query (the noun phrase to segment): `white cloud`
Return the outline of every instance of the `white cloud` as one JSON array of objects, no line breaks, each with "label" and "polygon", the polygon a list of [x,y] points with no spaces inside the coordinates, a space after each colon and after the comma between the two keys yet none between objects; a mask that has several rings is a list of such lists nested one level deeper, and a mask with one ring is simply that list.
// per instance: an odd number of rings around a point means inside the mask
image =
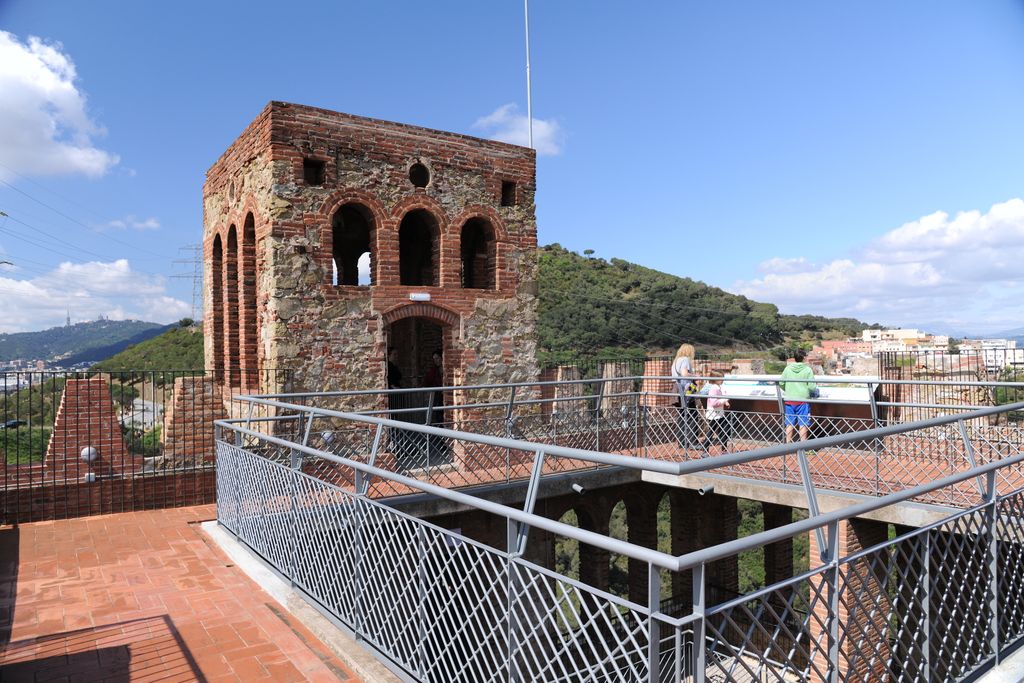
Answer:
[{"label": "white cloud", "polygon": [[75,65],[59,43],[48,43],[32,35],[25,44],[11,33],[0,31],[0,157],[0,163],[20,174],[35,175],[83,174],[92,177],[101,176],[119,161],[117,156],[96,147],[92,138],[102,136],[105,131],[91,119],[86,111],[86,97],[76,84],[77,75]]},{"label": "white cloud", "polygon": [[[489,114],[476,120],[472,126],[491,139],[524,146],[529,146],[529,123],[526,115],[519,113],[517,105],[510,103],[499,107]],[[559,123],[553,119],[542,119],[534,117],[533,122],[534,147],[539,155],[557,155],[561,153],[564,145],[564,134]]]},{"label": "white cloud", "polygon": [[975,210],[950,215],[940,210],[887,232],[846,257],[815,265],[803,258],[773,258],[760,264],[763,277],[734,283],[733,289],[751,298],[776,303],[784,312],[855,316],[865,320],[892,323],[944,323],[970,326],[981,332],[1016,326],[1024,313],[1024,303],[1014,292],[1024,281],[1024,217],[1024,201],[1018,198],[994,205],[986,212]]},{"label": "white cloud", "polygon": [[765,273],[798,273],[813,269],[813,265],[808,262],[804,257],[792,258],[787,258],[775,257],[758,264],[758,270]]},{"label": "white cloud", "polygon": [[102,315],[112,319],[138,319],[168,324],[192,313],[190,304],[168,295],[163,278],[144,274],[133,270],[126,259],[110,262],[62,263],[56,268],[39,276],[27,279],[13,277],[16,271],[0,270],[0,332],[12,332],[42,329],[63,323],[69,309],[74,320],[95,319]]},{"label": "white cloud", "polygon": [[154,217],[150,217],[145,219],[139,219],[132,215],[128,215],[123,218],[112,220],[99,229],[115,229],[122,230],[129,229],[142,231],[157,230],[161,227],[159,220]]}]

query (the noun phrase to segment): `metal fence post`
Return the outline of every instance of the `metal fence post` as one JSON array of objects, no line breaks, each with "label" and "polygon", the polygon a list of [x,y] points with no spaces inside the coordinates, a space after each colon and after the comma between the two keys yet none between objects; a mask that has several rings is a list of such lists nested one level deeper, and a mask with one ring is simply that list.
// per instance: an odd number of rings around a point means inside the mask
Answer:
[{"label": "metal fence post", "polygon": [[418,669],[421,679],[426,680],[426,654],[425,650],[427,635],[427,625],[428,617],[426,609],[428,580],[427,573],[427,545],[424,535],[424,529],[423,525],[417,525],[417,541],[419,545],[419,564],[417,573],[418,589],[418,601],[417,614],[419,642],[418,648],[419,656]]},{"label": "metal fence post", "polygon": [[641,418],[640,413],[641,409],[640,402],[640,397],[639,393],[634,393],[634,408],[633,412],[634,430],[634,444],[633,451],[634,455],[640,455],[640,440]]},{"label": "metal fence post", "polygon": [[931,624],[932,578],[931,574],[932,530],[924,532],[925,545],[923,567],[922,572],[925,590],[921,624],[925,637],[923,649],[923,661],[924,675],[923,680],[931,680],[931,643],[932,639]]},{"label": "metal fence post", "polygon": [[[516,392],[516,386],[511,386],[509,400],[506,407],[505,422],[505,434],[506,438],[513,438],[513,426]],[[511,449],[506,447],[506,474],[505,481],[509,482],[511,478]]]},{"label": "metal fence post", "polygon": [[[881,439],[875,438],[873,441],[873,449],[875,457],[875,489],[876,495],[880,495],[881,486],[880,475]],[[872,427],[876,428],[880,427],[877,400],[875,394],[875,386],[873,382],[868,382],[869,396],[872,421]]]},{"label": "metal fence post", "polygon": [[693,683],[705,683],[706,675],[706,621],[705,617],[706,605],[705,575],[706,565],[702,563],[692,568],[692,592],[693,614],[696,618],[693,622]]},{"label": "metal fence post", "polygon": [[838,553],[839,537],[838,522],[831,522],[828,526],[828,546],[823,552],[825,563],[829,568],[825,573],[828,583],[828,597],[829,601],[828,612],[829,679],[830,683],[839,683],[840,679],[839,664],[839,653],[840,631],[839,617],[840,601]]},{"label": "metal fence post", "polygon": [[510,518],[506,518],[507,529],[506,556],[506,573],[507,593],[506,616],[506,632],[508,649],[507,662],[507,681],[518,681],[515,663],[515,658],[517,653],[516,630],[514,620],[517,587],[514,575],[513,568],[516,546],[518,542],[518,523]]},{"label": "metal fence post", "polygon": [[354,572],[355,622],[354,635],[357,641],[363,640],[365,628],[365,613],[363,602],[365,593],[364,588],[364,541],[363,536],[365,532],[364,503],[360,498],[354,498],[352,502],[354,512],[355,526],[355,547],[354,551],[355,563]]},{"label": "metal fence post", "polygon": [[299,545],[298,538],[299,522],[297,492],[299,478],[297,473],[301,470],[302,456],[298,451],[291,449],[290,454],[289,486],[291,527],[290,540],[291,549],[289,553],[288,564],[288,578],[291,586],[294,587],[297,570],[297,557]]},{"label": "metal fence post", "polygon": [[596,397],[595,412],[595,443],[594,450],[601,451],[601,418],[603,397],[605,389],[605,383],[603,380],[599,380],[598,387],[598,392]]},{"label": "metal fence post", "polygon": [[659,611],[661,602],[660,569],[652,563],[648,563],[648,680],[654,683],[660,682],[660,625],[655,615]]},{"label": "metal fence post", "polygon": [[999,553],[998,528],[999,521],[998,508],[999,502],[996,490],[996,471],[987,473],[987,502],[986,513],[988,525],[988,545],[987,549],[989,568],[989,597],[990,619],[990,644],[997,667],[1001,660],[999,624],[999,569],[998,565]]}]

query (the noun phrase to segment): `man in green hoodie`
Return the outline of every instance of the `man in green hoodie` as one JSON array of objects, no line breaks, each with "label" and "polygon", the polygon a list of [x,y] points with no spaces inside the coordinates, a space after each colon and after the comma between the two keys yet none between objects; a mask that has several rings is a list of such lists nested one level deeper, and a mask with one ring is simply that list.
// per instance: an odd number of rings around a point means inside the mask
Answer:
[{"label": "man in green hoodie", "polygon": [[813,381],[814,377],[811,368],[803,362],[806,352],[802,349],[797,349],[794,354],[794,361],[786,366],[781,377],[785,408],[786,443],[794,441],[794,432],[799,429],[800,440],[807,440],[811,420],[810,415],[810,406],[807,401],[816,391],[816,385]]}]

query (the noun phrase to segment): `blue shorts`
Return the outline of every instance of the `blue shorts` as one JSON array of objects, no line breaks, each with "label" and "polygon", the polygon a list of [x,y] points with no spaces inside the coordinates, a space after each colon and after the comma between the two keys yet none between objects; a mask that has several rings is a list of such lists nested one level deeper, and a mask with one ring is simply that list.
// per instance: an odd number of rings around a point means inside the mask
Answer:
[{"label": "blue shorts", "polygon": [[785,426],[790,426],[809,427],[811,422],[810,413],[810,405],[806,403],[787,404],[785,406]]}]

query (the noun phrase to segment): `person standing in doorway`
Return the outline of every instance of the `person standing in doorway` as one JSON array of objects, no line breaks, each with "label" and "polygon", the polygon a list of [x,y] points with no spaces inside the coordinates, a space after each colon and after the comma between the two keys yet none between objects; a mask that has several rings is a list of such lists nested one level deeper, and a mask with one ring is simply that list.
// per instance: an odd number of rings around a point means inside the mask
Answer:
[{"label": "person standing in doorway", "polygon": [[817,392],[812,369],[803,362],[807,353],[802,349],[797,349],[794,353],[793,360],[785,368],[781,377],[782,390],[784,398],[786,443],[793,442],[797,430],[801,441],[807,441],[809,433],[809,427],[811,423],[809,399]]},{"label": "person standing in doorway", "polygon": [[[423,378],[423,384],[424,388],[440,387],[444,386],[443,368],[443,357],[440,350],[435,350],[431,356],[431,363]],[[444,438],[431,434],[426,440],[427,448],[426,461],[428,465],[440,460],[445,460],[448,450]],[[430,395],[427,424],[444,427],[443,400],[443,391],[437,390]]]},{"label": "person standing in doorway", "polygon": [[679,396],[678,408],[679,412],[679,447],[688,448],[693,445],[694,437],[694,422],[692,412],[695,402],[693,396],[696,390],[693,374],[695,348],[690,344],[684,343],[679,346],[671,368],[671,373],[676,385]]},{"label": "person standing in doorway", "polygon": [[387,362],[387,384],[389,389],[401,388],[402,378],[402,373],[397,363],[398,354],[396,348],[392,347],[388,349]]}]

